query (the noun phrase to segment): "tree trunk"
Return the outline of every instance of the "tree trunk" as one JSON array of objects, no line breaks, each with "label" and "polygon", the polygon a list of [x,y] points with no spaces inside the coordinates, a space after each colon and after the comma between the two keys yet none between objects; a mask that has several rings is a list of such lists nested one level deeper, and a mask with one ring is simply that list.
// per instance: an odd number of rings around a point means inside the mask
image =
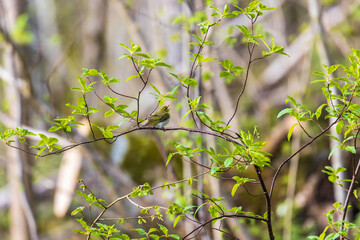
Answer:
[{"label": "tree trunk", "polygon": [[[0,3],[1,29],[6,41],[5,49],[3,57],[4,68],[7,72],[10,80],[5,87],[5,98],[8,104],[8,116],[15,122],[17,126],[21,125],[22,121],[27,115],[23,109],[22,95],[29,93],[28,89],[20,88],[24,83],[24,76],[28,76],[25,71],[18,45],[16,43],[16,39],[12,39],[8,32],[14,28],[17,19],[22,12],[21,6],[26,4],[21,0],[2,0]],[[37,239],[37,234],[36,225],[28,197],[31,192],[31,168],[26,168],[26,173],[24,170],[26,165],[28,166],[29,161],[25,160],[20,151],[13,148],[7,148],[7,173],[10,190],[10,197],[11,201],[10,206],[10,238],[20,240]],[[11,144],[15,147],[20,147],[19,140]],[[25,90],[24,93],[20,91]]]}]

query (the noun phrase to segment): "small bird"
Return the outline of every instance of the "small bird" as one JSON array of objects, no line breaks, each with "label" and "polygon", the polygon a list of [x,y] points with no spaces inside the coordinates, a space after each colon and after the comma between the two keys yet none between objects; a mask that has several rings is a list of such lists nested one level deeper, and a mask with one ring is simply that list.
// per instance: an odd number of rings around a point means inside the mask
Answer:
[{"label": "small bird", "polygon": [[158,128],[162,128],[167,124],[169,123],[170,119],[169,106],[163,106],[160,110],[154,113],[148,117],[143,126],[153,126]]}]

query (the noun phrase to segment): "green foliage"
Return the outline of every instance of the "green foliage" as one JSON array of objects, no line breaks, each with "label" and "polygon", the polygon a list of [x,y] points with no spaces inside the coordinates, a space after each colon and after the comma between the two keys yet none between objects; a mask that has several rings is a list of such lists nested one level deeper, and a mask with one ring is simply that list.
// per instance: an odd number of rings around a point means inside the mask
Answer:
[{"label": "green foliage", "polygon": [[[333,221],[335,212],[336,213],[340,213],[341,214],[343,212],[344,208],[339,202],[337,202],[333,204],[333,205],[335,209],[333,209],[327,212],[326,215],[328,222],[329,225],[325,227],[324,231],[318,236],[309,236],[308,239],[329,240],[337,239],[342,236],[343,237],[349,237],[349,230],[352,230],[358,233],[360,232],[360,226],[356,224],[344,220],[338,221]],[[333,232],[331,233],[327,233],[330,228]]]},{"label": "green foliage", "polygon": [[46,135],[39,133],[39,135],[41,139],[38,143],[37,145],[30,146],[30,148],[36,148],[38,151],[36,155],[39,156],[44,150],[48,150],[50,153],[54,151],[55,150],[61,150],[62,148],[61,146],[57,145],[58,141],[58,139],[53,137],[47,137]]},{"label": "green foliage", "polygon": [[131,230],[137,231],[140,235],[144,235],[145,237],[140,239],[156,239],[154,240],[163,239],[180,239],[180,236],[175,234],[169,234],[169,230],[164,226],[158,223],[159,229],[155,228],[150,228],[150,230],[149,231],[145,231],[145,230],[141,228],[133,229]]},{"label": "green foliage", "polygon": [[345,184],[341,182],[348,181],[350,180],[346,179],[340,179],[339,181],[339,177],[338,174],[346,171],[346,168],[340,167],[339,167],[336,169],[335,169],[330,166],[325,166],[325,169],[327,170],[322,170],[322,172],[327,174],[328,175],[328,179],[329,181],[338,185],[342,186]]},{"label": "green foliage", "polygon": [[266,143],[262,141],[256,142],[254,142],[253,135],[249,132],[247,133],[241,130],[240,134],[241,140],[244,145],[234,145],[235,147],[235,151],[234,149],[233,155],[242,157],[246,160],[245,161],[251,164],[253,164],[261,168],[265,167],[266,166],[270,166],[270,160],[268,156],[271,154],[265,152],[261,150],[265,144]]},{"label": "green foliage", "polygon": [[14,41],[15,42],[19,44],[31,44],[34,40],[34,34],[30,31],[28,30],[29,28],[28,24],[29,20],[29,16],[26,14],[21,14],[16,20],[16,22],[13,28],[11,29],[10,30],[10,34],[12,38]]},{"label": "green foliage", "polygon": [[96,83],[96,82],[91,83],[88,85],[87,85],[85,80],[81,77],[79,75],[78,80],[80,83],[82,87],[82,88],[73,87],[72,90],[75,91],[79,91],[83,93],[84,94],[90,92],[91,92],[95,89],[92,87],[91,88],[92,85]]},{"label": "green foliage", "polygon": [[281,54],[289,57],[289,55],[284,52],[284,48],[280,46],[276,46],[275,43],[274,39],[272,37],[272,43],[271,47],[269,46],[263,38],[261,38],[261,39],[266,47],[267,47],[268,51],[264,51],[262,52],[262,56],[270,56],[273,54],[271,53]]},{"label": "green foliage", "polygon": [[147,183],[144,184],[133,189],[133,192],[131,193],[131,197],[139,197],[146,196],[150,194],[151,195],[153,195],[153,193],[149,184]]},{"label": "green foliage", "polygon": [[[302,125],[303,122],[310,121],[316,124],[322,131],[318,136],[324,134],[330,127],[334,126],[337,133],[340,137],[329,134],[327,135],[340,144],[332,148],[329,154],[329,159],[337,149],[348,152],[351,154],[356,154],[356,140],[359,133],[358,114],[360,107],[353,99],[359,96],[360,66],[359,62],[360,58],[360,51],[356,49],[351,48],[352,53],[348,55],[350,65],[338,64],[329,66],[323,65],[325,72],[316,72],[313,74],[322,77],[312,82],[322,84],[322,92],[326,99],[326,103],[319,106],[315,112],[310,111],[307,106],[299,103],[292,97],[288,96],[288,101],[295,107],[283,109],[278,115],[278,117],[287,114],[295,118],[305,133],[306,131]],[[326,215],[329,224],[319,236],[310,236],[309,239],[335,239],[348,237],[350,228],[354,235],[359,235],[360,231],[359,226],[344,219],[336,222],[332,221],[334,213],[338,213],[341,217],[349,210],[340,203],[334,203],[335,210],[329,211]],[[345,182],[349,182],[351,187],[355,182],[355,175],[359,173],[352,174],[352,179],[340,179],[339,174],[350,171],[343,167],[334,168],[330,166],[325,166],[325,170],[321,171],[328,175],[328,180],[332,183],[340,186],[345,187]],[[324,120],[331,117],[336,119],[325,130],[320,127],[319,119],[322,114],[324,108],[325,112]],[[348,195],[352,195],[356,198],[356,192],[350,188]],[[290,138],[295,124],[289,129],[288,140]],[[334,73],[338,75],[344,75],[347,77],[333,77]],[[327,233],[330,228],[332,233]],[[344,204],[348,206],[348,202]],[[343,73],[338,72],[342,70]]]},{"label": "green foliage", "polygon": [[93,113],[99,112],[99,110],[93,107],[88,106],[84,98],[85,97],[79,97],[77,100],[77,105],[73,105],[73,104],[68,103],[65,105],[74,109],[72,113],[75,114],[77,114],[85,117],[90,115]]},{"label": "green foliage", "polygon": [[237,79],[241,74],[243,70],[243,67],[238,66],[234,66],[233,62],[227,59],[222,62],[218,62],[222,65],[225,70],[226,71],[221,71],[219,77],[221,78],[225,78],[227,83],[229,83],[233,80]]},{"label": "green foliage", "polygon": [[126,81],[138,77],[142,74],[145,67],[150,69],[154,69],[157,67],[164,67],[171,68],[171,66],[163,62],[163,60],[156,58],[150,58],[150,56],[146,54],[141,52],[142,50],[140,46],[136,45],[131,41],[130,40],[131,45],[129,46],[126,45],[121,43],[120,45],[126,49],[127,51],[128,49],[129,54],[125,54],[121,56],[118,60],[125,58],[127,58],[130,60],[132,60],[135,65],[141,67],[141,71],[139,71],[137,75],[130,76]]},{"label": "green foliage", "polygon": [[168,157],[166,165],[168,165],[168,164],[173,157],[174,155],[178,155],[185,156],[189,158],[193,158],[196,155],[200,155],[200,153],[202,150],[203,149],[188,147],[183,145],[183,144],[176,142],[174,142],[174,144],[175,148],[179,151],[168,154]]},{"label": "green foliage", "polygon": [[112,140],[113,138],[113,131],[119,128],[119,126],[117,126],[111,125],[105,128],[101,126],[99,126],[95,124],[92,124],[99,129],[102,134],[103,134],[104,138]]},{"label": "green foliage", "polygon": [[231,177],[236,181],[236,185],[235,183],[232,189],[231,194],[233,196],[234,196],[239,186],[243,185],[247,182],[252,181],[257,181],[254,179],[252,179],[236,176]]},{"label": "green foliage", "polygon": [[0,140],[5,142],[5,143],[9,145],[15,141],[9,138],[16,136],[21,143],[24,143],[27,136],[32,136],[36,135],[28,130],[18,127],[15,129],[7,129],[2,133],[0,130]]},{"label": "green foliage", "polygon": [[173,95],[176,95],[177,89],[178,89],[180,85],[176,85],[171,91],[164,94],[161,94],[160,90],[155,86],[152,84],[149,85],[157,92],[155,93],[151,93],[159,103],[159,105],[163,105],[166,98],[167,99],[171,100],[175,100],[180,101]]},{"label": "green foliage", "polygon": [[59,130],[60,130],[65,133],[66,132],[71,132],[71,128],[73,127],[77,127],[77,125],[85,125],[81,123],[75,121],[75,117],[73,116],[69,116],[66,118],[62,118],[58,117],[53,120],[55,121],[49,121],[56,126],[52,126],[49,130],[49,132],[55,132]]}]

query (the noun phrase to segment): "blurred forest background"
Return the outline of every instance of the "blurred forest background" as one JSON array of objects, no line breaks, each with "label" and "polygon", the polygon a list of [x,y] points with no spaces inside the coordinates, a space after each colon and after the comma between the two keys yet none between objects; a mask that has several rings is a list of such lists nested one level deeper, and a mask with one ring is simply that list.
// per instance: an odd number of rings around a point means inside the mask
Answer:
[{"label": "blurred forest background", "polygon": [[[135,72],[130,61],[116,60],[126,52],[118,43],[129,45],[130,39],[147,53],[173,66],[170,70],[158,70],[151,74],[152,83],[164,92],[168,92],[178,83],[168,72],[187,74],[191,67],[189,42],[194,41],[192,33],[198,32],[198,23],[211,16],[213,10],[208,7],[209,3],[222,9],[225,3],[235,3],[242,7],[246,6],[250,1],[220,0],[209,1],[195,0],[60,0],[0,0],[0,130],[21,126],[35,133],[42,133],[59,138],[61,145],[69,145],[71,140],[66,136],[47,132],[54,118],[69,115],[72,110],[64,103],[72,103],[76,98],[71,88],[79,85],[76,77],[82,74],[82,68],[92,68],[104,70],[108,75],[123,80],[115,87],[128,95],[136,95],[138,90],[137,81],[124,81]],[[36,159],[32,156],[0,143],[0,239],[28,240],[83,239],[81,235],[72,232],[80,225],[75,218],[70,216],[71,211],[83,203],[80,197],[72,193],[78,188],[78,179],[82,178],[99,197],[110,201],[129,192],[134,187],[145,182],[155,185],[191,176],[191,166],[178,160],[173,166],[164,167],[171,148],[170,140],[177,133],[169,132],[155,134],[140,132],[121,137],[113,144],[100,143],[85,145],[59,155]],[[252,129],[255,124],[259,127],[262,140],[268,141],[265,150],[272,154],[272,166],[276,166],[308,137],[295,130],[292,143],[287,141],[286,135],[294,120],[289,117],[276,118],[277,114],[286,107],[286,95],[290,95],[311,106],[317,106],[324,102],[320,87],[309,83],[314,80],[313,71],[323,71],[322,64],[344,63],[350,47],[360,48],[360,0],[269,0],[261,2],[277,10],[265,12],[256,25],[255,32],[273,36],[277,45],[283,46],[288,56],[276,55],[253,64],[245,94],[240,103],[238,112],[232,123],[234,131]],[[321,171],[326,165],[341,165],[343,161],[336,160],[350,158],[347,154],[334,154],[331,164],[328,158],[332,143],[322,140],[312,145],[290,163],[280,176],[273,199],[275,219],[274,226],[278,239],[301,239],[312,234],[319,234],[327,223],[324,213],[331,209],[333,202],[344,198],[344,191],[334,188]],[[203,100],[214,108],[213,114],[222,119],[230,119],[236,99],[243,82],[233,79],[219,80],[221,65],[215,62],[207,62],[201,69]],[[249,21],[243,16],[232,19],[225,19],[209,33],[209,39],[216,44],[204,50],[204,55],[220,60],[230,59],[237,65],[246,67],[248,52],[240,31],[236,30],[235,24],[249,26]],[[267,239],[263,226],[249,222],[239,222],[234,220],[227,223],[237,237],[241,239]],[[247,192],[257,193],[249,185],[248,189],[241,188],[235,197],[228,197],[229,205],[235,203],[246,206],[250,211],[259,212],[264,210],[263,202],[247,194]],[[112,211],[110,217],[136,216],[136,207],[122,204]],[[146,117],[157,104],[153,96],[147,92],[141,103],[142,117]],[[169,102],[172,116],[169,126],[179,126],[183,122],[178,105]],[[155,201],[166,204],[167,199],[181,199],[181,193],[175,192],[171,196],[158,194],[155,199],[147,198],[147,205]],[[215,196],[231,191],[232,185],[225,180],[212,191]],[[115,126],[121,121],[120,117],[104,118],[101,113],[94,120]],[[349,218],[360,224],[359,203],[353,202]],[[82,140],[92,133],[85,127],[78,129],[73,139]],[[270,168],[264,172],[265,181],[270,180],[275,172]],[[103,104],[95,98],[88,101],[97,108],[105,108]],[[137,222],[128,222],[129,229],[136,228]],[[135,103],[128,101],[129,107],[136,108]],[[254,54],[260,54],[263,49],[259,47]],[[99,93],[108,94],[99,86]],[[131,128],[125,123],[122,128]]]}]

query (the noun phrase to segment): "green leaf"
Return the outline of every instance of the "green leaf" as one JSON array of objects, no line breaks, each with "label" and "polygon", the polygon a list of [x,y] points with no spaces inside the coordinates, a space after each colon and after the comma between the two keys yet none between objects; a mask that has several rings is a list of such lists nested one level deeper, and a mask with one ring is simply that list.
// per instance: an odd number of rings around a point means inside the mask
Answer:
[{"label": "green leaf", "polygon": [[171,90],[170,95],[174,95],[176,91],[180,85],[179,83],[178,85],[177,85]]},{"label": "green leaf", "polygon": [[229,167],[233,162],[233,158],[231,157],[227,158],[224,162],[224,166],[226,167]]},{"label": "green leaf", "polygon": [[120,79],[116,78],[111,78],[108,82],[108,84],[116,83],[120,82]]},{"label": "green leaf", "polygon": [[[271,50],[270,46],[268,44],[264,39],[265,38],[261,38],[262,41],[269,51],[270,50]],[[267,53],[266,50],[265,52]],[[263,56],[264,56],[264,55],[263,54]]]},{"label": "green leaf", "polygon": [[190,110],[186,113],[185,114],[183,117],[184,120],[192,111],[193,110]]},{"label": "green leaf", "polygon": [[327,230],[329,227],[330,226],[326,226],[323,232],[320,234],[319,239],[322,240],[323,240],[326,235]]},{"label": "green leaf", "polygon": [[337,149],[337,147],[338,149],[340,145],[336,145],[338,146],[333,147],[328,157],[329,160],[331,157]]},{"label": "green leaf", "polygon": [[169,153],[168,158],[166,163],[166,167],[174,155],[179,154],[178,152],[173,152],[175,153]]},{"label": "green leaf", "polygon": [[272,49],[272,53],[273,52],[277,54],[280,54],[285,55],[289,57],[289,55],[284,52],[284,48],[280,46],[276,46]]},{"label": "green leaf", "polygon": [[166,235],[168,235],[168,229],[164,226],[160,224],[157,225],[159,226],[161,231]]},{"label": "green leaf", "polygon": [[257,1],[253,1],[249,3],[249,8],[252,9],[256,8],[256,7],[260,2],[260,0],[255,0]]},{"label": "green leaf", "polygon": [[319,118],[321,115],[323,107],[327,105],[326,104],[322,104],[316,111],[315,116],[316,114],[316,119],[320,119]]},{"label": "green leaf", "polygon": [[104,137],[108,139],[112,139],[113,138],[113,134],[114,133],[110,132],[107,131],[103,133]]},{"label": "green leaf", "polygon": [[195,35],[197,34],[192,34],[201,44],[202,40],[199,36]]},{"label": "green leaf", "polygon": [[172,66],[167,64],[163,62],[159,62],[154,65],[156,66],[161,66],[169,68],[172,68]]},{"label": "green leaf", "polygon": [[219,170],[220,170],[220,167],[212,167],[211,170],[210,174],[213,175]]},{"label": "green leaf", "polygon": [[215,58],[203,58],[198,60],[200,61],[198,62],[202,62],[213,61],[218,60]]},{"label": "green leaf", "polygon": [[61,129],[61,127],[55,126],[52,127],[47,131],[52,132],[53,132],[57,131]]},{"label": "green leaf", "polygon": [[83,90],[81,88],[73,87],[72,86],[71,90],[76,91],[81,91],[82,93]]},{"label": "green leaf", "polygon": [[327,78],[327,75],[325,73],[317,71],[314,71],[313,74],[316,75],[317,75]]},{"label": "green leaf", "polygon": [[233,62],[227,59],[225,60],[223,61],[225,62],[219,62],[219,64],[221,64],[225,69],[230,70],[233,66]]},{"label": "green leaf", "polygon": [[122,43],[118,44],[120,45],[126,49],[130,52],[131,52],[130,48],[124,44]]},{"label": "green leaf", "polygon": [[105,111],[104,117],[106,118],[114,114],[114,110],[110,110],[106,112]]},{"label": "green leaf", "polygon": [[202,108],[209,109],[211,108],[205,104],[199,104],[199,106],[198,104],[196,108],[198,109]]},{"label": "green leaf", "polygon": [[116,60],[120,60],[124,58],[133,59],[133,56],[132,58],[129,54],[125,54],[121,56]]},{"label": "green leaf", "polygon": [[231,76],[231,73],[227,71],[221,71],[219,77],[222,78],[228,77]]},{"label": "green leaf", "polygon": [[189,177],[187,182],[189,186],[191,186],[193,182],[193,178],[190,177],[190,179]]},{"label": "green leaf", "polygon": [[107,131],[113,131],[119,128],[119,126],[115,125],[111,125],[107,127],[106,130]]},{"label": "green leaf", "polygon": [[341,142],[340,139],[335,136],[329,134],[326,136],[328,136],[334,139],[335,140],[340,143]]},{"label": "green leaf", "polygon": [[236,25],[240,30],[246,37],[250,37],[251,34],[249,30],[246,26],[242,25]]},{"label": "green leaf", "polygon": [[328,235],[325,239],[326,240],[333,240],[337,239],[340,235],[339,233],[332,233]]},{"label": "green leaf", "polygon": [[211,8],[218,12],[222,14],[222,13],[218,8],[214,6],[210,6],[210,8]]},{"label": "green leaf", "polygon": [[48,137],[45,135],[41,133],[39,133],[40,138],[46,142],[47,142]]},{"label": "green leaf", "polygon": [[48,139],[48,145],[52,145],[58,142],[58,139],[51,137]]},{"label": "green leaf", "polygon": [[[337,174],[341,172],[345,172],[346,170],[346,168],[342,167],[337,167],[335,171],[336,175]],[[335,206],[339,206],[342,204],[339,202],[335,203],[334,202],[334,206],[337,208],[339,208]]]},{"label": "green leaf", "polygon": [[136,231],[141,235],[146,235],[147,233],[144,229],[138,228],[134,229],[132,229],[130,230]]},{"label": "green leaf", "polygon": [[174,77],[181,82],[181,81],[180,77],[173,73],[169,73],[170,75]]},{"label": "green leaf", "polygon": [[340,120],[336,125],[336,132],[339,136],[340,135],[344,125],[343,120]]},{"label": "green leaf", "polygon": [[95,69],[91,69],[83,68],[83,74],[86,76],[99,76],[99,72]]},{"label": "green leaf", "polygon": [[296,124],[293,124],[290,128],[288,133],[287,136],[288,141],[290,141],[290,139],[292,135],[294,129],[297,124],[298,126],[297,122]]},{"label": "green leaf", "polygon": [[192,78],[185,78],[182,80],[183,84],[191,86],[194,86],[198,84],[196,80]]},{"label": "green leaf", "polygon": [[328,75],[329,75],[336,71],[337,69],[340,65],[341,64],[336,64],[338,65],[333,65],[329,67],[327,67],[326,65],[322,65],[326,68]]},{"label": "green leaf", "polygon": [[294,109],[292,108],[285,108],[287,109],[283,109],[282,112],[281,110],[277,116],[277,118],[278,118],[285,114],[289,113],[294,112]]},{"label": "green leaf", "polygon": [[354,146],[350,146],[346,145],[345,148],[345,149],[353,154],[356,154],[356,150]]},{"label": "green leaf", "polygon": [[138,77],[138,75],[131,75],[133,76],[129,76],[126,80],[126,82],[134,78]]},{"label": "green leaf", "polygon": [[182,215],[178,215],[175,219],[174,221],[173,228],[175,228],[177,224],[184,216]]},{"label": "green leaf", "polygon": [[261,3],[259,4],[260,10],[275,10],[277,9],[273,7],[269,7]]},{"label": "green leaf", "polygon": [[181,237],[175,234],[170,234],[169,237],[179,240]]},{"label": "green leaf", "polygon": [[120,225],[124,223],[125,221],[125,219],[124,218],[120,218],[118,221],[119,226]]},{"label": "green leaf", "polygon": [[357,190],[356,188],[353,192],[354,195],[356,199],[359,199],[359,196],[357,192]]},{"label": "green leaf", "polygon": [[288,100],[286,100],[286,102],[290,101],[294,106],[298,106],[298,104],[294,98],[290,96],[287,95]]},{"label": "green leaf", "polygon": [[231,195],[233,198],[237,190],[237,188],[241,185],[237,183],[235,184],[234,185],[231,192]]},{"label": "green leaf", "polygon": [[239,76],[243,70],[243,67],[237,66],[235,66],[231,68],[231,71],[233,71],[235,75],[235,76]]},{"label": "green leaf", "polygon": [[224,14],[229,12],[230,9],[228,5],[226,4],[225,3],[223,14],[224,12]]},{"label": "green leaf", "polygon": [[77,213],[82,212],[83,212],[83,211],[85,207],[81,206],[83,207],[79,207],[74,210],[71,212],[71,216],[75,216]]},{"label": "green leaf", "polygon": [[143,53],[137,53],[133,55],[135,56],[139,56],[143,57],[147,59],[151,59],[150,58],[147,54]]},{"label": "green leaf", "polygon": [[133,53],[140,52],[142,51],[141,47],[137,45],[132,45],[132,51]]},{"label": "green leaf", "polygon": [[161,96],[161,93],[160,92],[153,84],[149,83],[151,86],[158,94],[159,95]]}]

